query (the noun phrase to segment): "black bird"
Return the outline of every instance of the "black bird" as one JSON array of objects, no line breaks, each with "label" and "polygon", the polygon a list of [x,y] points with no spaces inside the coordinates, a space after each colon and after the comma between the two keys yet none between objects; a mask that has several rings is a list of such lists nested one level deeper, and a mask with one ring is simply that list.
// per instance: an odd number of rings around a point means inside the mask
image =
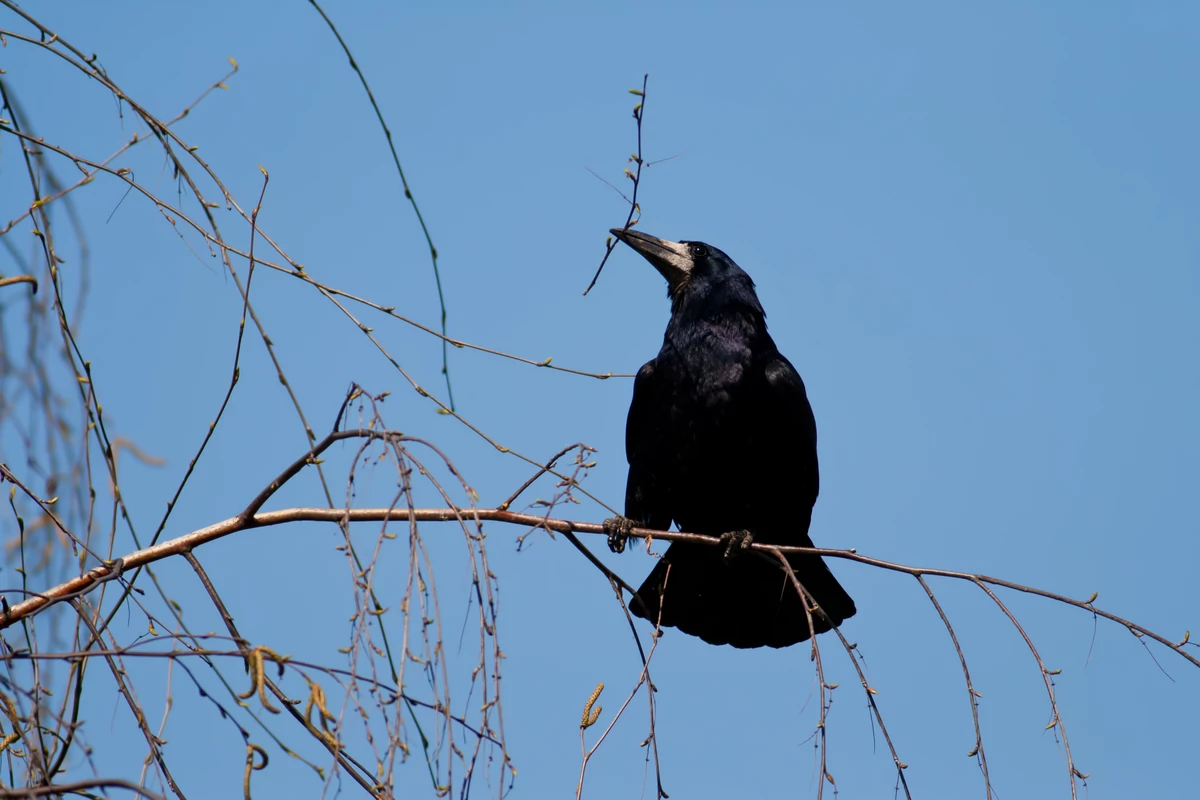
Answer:
[{"label": "black bird", "polygon": [[[673,520],[681,530],[724,537],[727,548],[673,542],[643,584],[630,608],[640,617],[674,627],[709,642],[743,648],[788,646],[810,638],[808,616],[784,569],[750,552],[731,558],[751,542],[812,547],[808,531],[819,488],[816,424],[802,379],[768,335],[764,312],[750,276],[721,250],[701,242],[670,242],[632,230],[612,229],[613,234],[647,259],[667,280],[672,313],[659,354],[638,371],[627,421],[626,448],[629,467],[624,516],[606,521],[611,549],[621,552],[630,526],[667,530]],[[792,556],[788,559],[798,579],[828,617],[812,612],[813,629],[819,634],[856,613],[855,605],[819,556]]]}]

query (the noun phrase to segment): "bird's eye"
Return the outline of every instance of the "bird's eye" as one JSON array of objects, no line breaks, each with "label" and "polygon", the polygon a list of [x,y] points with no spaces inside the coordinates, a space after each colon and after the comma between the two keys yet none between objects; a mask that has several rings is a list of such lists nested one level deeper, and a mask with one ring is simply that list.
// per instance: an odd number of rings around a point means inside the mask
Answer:
[{"label": "bird's eye", "polygon": [[693,257],[697,258],[707,256],[709,251],[703,245],[697,244],[692,244],[690,247],[690,251]]}]

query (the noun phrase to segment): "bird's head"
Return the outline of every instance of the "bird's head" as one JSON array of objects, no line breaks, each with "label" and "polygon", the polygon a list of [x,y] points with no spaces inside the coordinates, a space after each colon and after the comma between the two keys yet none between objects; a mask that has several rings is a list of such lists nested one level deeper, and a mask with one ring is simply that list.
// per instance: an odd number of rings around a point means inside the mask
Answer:
[{"label": "bird's head", "polygon": [[740,304],[762,313],[752,279],[729,256],[719,249],[702,242],[692,241],[675,242],[661,239],[632,229],[612,229],[611,233],[640,254],[655,267],[666,280],[673,311],[697,304],[707,306],[720,299],[722,305]]}]

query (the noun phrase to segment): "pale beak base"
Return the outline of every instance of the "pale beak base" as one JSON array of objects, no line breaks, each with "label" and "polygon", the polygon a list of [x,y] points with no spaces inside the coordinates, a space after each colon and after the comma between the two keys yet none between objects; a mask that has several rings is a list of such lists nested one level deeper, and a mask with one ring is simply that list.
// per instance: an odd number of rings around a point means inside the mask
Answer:
[{"label": "pale beak base", "polygon": [[668,282],[669,290],[673,292],[687,281],[694,265],[689,249],[685,244],[661,239],[632,229],[611,229],[610,232],[637,252],[653,265]]}]

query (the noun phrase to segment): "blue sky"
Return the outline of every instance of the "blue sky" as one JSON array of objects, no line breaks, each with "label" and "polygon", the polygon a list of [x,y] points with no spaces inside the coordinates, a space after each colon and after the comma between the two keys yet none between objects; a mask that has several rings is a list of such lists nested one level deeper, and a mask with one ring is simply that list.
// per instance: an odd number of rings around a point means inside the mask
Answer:
[{"label": "blue sky", "polygon": [[[656,353],[669,312],[662,279],[631,251],[617,250],[590,296],[580,296],[625,203],[586,168],[619,185],[634,136],[629,89],[650,73],[643,152],[657,163],[643,173],[641,228],[657,236],[711,241],[755,277],[774,338],[805,378],[819,424],[822,489],[811,530],[816,543],[909,564],[979,572],[1085,599],[1176,639],[1200,623],[1194,588],[1200,459],[1200,253],[1195,75],[1200,74],[1199,10],[1191,4],[1023,3],[754,6],[651,4],[490,8],[361,3],[326,6],[371,83],[439,252],[452,336],[532,358],[595,372],[631,372]],[[319,16],[307,5],[134,3],[120,9],[76,2],[28,8],[103,65],[134,99],[169,119],[237,60],[241,71],[178,126],[248,209],[259,196],[262,164],[272,175],[259,224],[317,279],[434,326],[439,312],[425,245],[363,91]],[[92,292],[81,336],[110,425],[168,463],[162,468],[123,462],[123,489],[140,528],[153,528],[226,390],[241,303],[233,283],[193,239],[183,241],[151,205],[108,178],[77,194],[92,249]],[[516,553],[517,528],[491,525],[487,545],[499,582],[505,723],[519,797],[569,796],[579,773],[578,713],[597,681],[606,681],[605,718],[635,681],[640,663],[607,582],[564,541],[543,536]],[[816,796],[814,678],[807,648],[748,652],[712,647],[669,631],[653,657],[664,787],[674,798]],[[1060,708],[1089,799],[1192,796],[1200,673],[1171,652],[1151,647],[1167,676],[1128,631],[1042,599],[1002,593],[1057,675]],[[851,563],[833,563],[860,610],[842,629],[860,649],[915,798],[984,797],[958,659],[934,610],[914,579]],[[253,298],[313,427],[326,431],[351,380],[383,393],[390,425],[437,443],[491,506],[530,473],[419,396],[335,306],[290,277],[258,270]],[[247,636],[282,653],[338,665],[352,598],[333,529],[300,524],[242,534],[198,551]],[[539,459],[579,440],[599,450],[585,487],[615,506],[624,495],[623,426],[632,382],[568,376],[465,350],[449,361],[458,411],[502,444]],[[977,588],[946,580],[931,582],[957,629],[975,681],[993,786],[1000,798],[1070,797],[1039,671],[1019,635]],[[260,339],[248,336],[234,401],[167,531],[169,537],[233,515],[306,445]],[[40,136],[102,159],[137,129],[106,94],[45,54],[11,40],[0,59]],[[895,773],[844,651],[823,637],[827,681],[839,683],[828,725],[829,769],[843,798],[892,796]],[[209,707],[178,686],[166,750],[188,797],[228,797],[239,791],[245,747]],[[589,766],[588,796],[643,797],[646,706],[639,696]],[[98,670],[88,724],[100,771],[136,777],[144,749]],[[378,315],[375,335],[425,388],[443,395],[438,341]],[[462,625],[470,585],[457,532],[428,525],[448,629]],[[279,752],[255,783],[276,796],[317,796],[321,782]],[[220,627],[183,562],[158,570],[199,631]],[[150,189],[176,196],[163,158],[144,146],[126,162]],[[397,772],[397,794],[429,793],[428,772],[417,756]],[[599,555],[634,584],[652,567],[644,553],[611,557],[596,538]],[[161,714],[163,665],[139,663],[147,706]],[[306,476],[271,505],[322,505],[318,484]],[[358,502],[383,501],[393,478],[381,467]],[[19,183],[12,149],[0,163],[0,195]],[[353,450],[329,455],[336,493]],[[224,214],[226,236],[245,245],[247,226]],[[585,503],[564,513],[597,522],[605,511]],[[405,562],[396,556],[392,588],[398,599]],[[448,657],[469,671],[470,644]]]}]

